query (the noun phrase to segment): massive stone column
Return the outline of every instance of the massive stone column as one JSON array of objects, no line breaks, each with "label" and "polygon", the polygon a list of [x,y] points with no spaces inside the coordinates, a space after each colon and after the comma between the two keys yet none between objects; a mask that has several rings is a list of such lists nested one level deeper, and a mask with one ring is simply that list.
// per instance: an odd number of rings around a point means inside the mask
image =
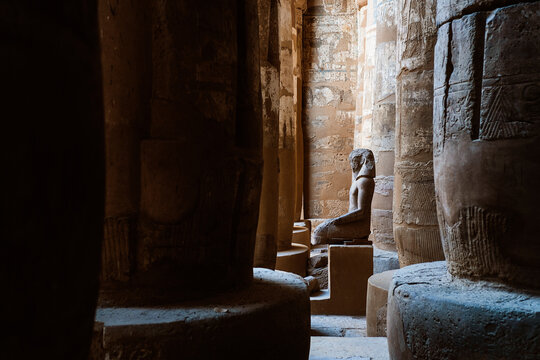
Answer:
[{"label": "massive stone column", "polygon": [[132,256],[136,250],[137,232],[136,232],[140,198],[140,141],[146,135],[150,113],[151,83],[151,8],[147,1],[119,2],[108,0],[102,0],[98,3],[102,54],[103,82],[103,92],[105,112],[106,170],[106,189],[102,273],[103,280],[128,280],[134,267]]},{"label": "massive stone column", "polygon": [[280,64],[280,94],[279,117],[279,209],[278,236],[278,250],[284,250],[290,248],[291,244],[296,202],[296,121],[294,117],[294,92],[293,79],[292,36],[294,0],[284,0],[279,2],[278,13],[279,22]]},{"label": "massive stone column", "polygon": [[103,230],[104,181],[103,110],[96,1],[40,2],[22,0],[2,1],[0,16],[3,42],[1,75],[3,91],[2,111],[4,136],[1,143],[3,179],[2,194],[2,263],[3,323],[8,332],[3,338],[0,353],[1,359],[87,359],[98,288],[100,247]]},{"label": "massive stone column", "polygon": [[358,51],[357,70],[356,99],[355,119],[354,126],[354,148],[362,148],[362,134],[363,116],[364,94],[364,76],[366,68],[366,61],[368,60],[366,57],[366,32],[368,8],[367,4],[368,0],[356,0],[357,12],[357,39],[358,43],[357,47]]},{"label": "massive stone column", "polygon": [[374,152],[377,171],[375,194],[373,200],[373,209],[372,224],[374,245],[383,250],[395,250],[395,244],[393,238],[392,206],[393,194],[394,161],[395,97],[396,75],[396,58],[395,54],[396,36],[396,0],[382,0],[376,2],[374,15],[376,24],[375,47],[375,67],[373,76],[373,105],[371,125],[371,146],[367,146]]},{"label": "massive stone column", "polygon": [[410,266],[396,272],[390,292],[388,310],[388,335],[391,359],[433,358],[460,359],[488,358],[499,359],[533,359],[540,353],[540,344],[531,340],[540,337],[540,282],[540,258],[537,225],[540,221],[538,181],[540,174],[540,119],[539,115],[540,101],[540,1],[501,5],[498,1],[452,1],[440,0],[437,5],[438,40],[435,49],[434,76],[434,169],[437,210],[446,262],[435,262]]},{"label": "massive stone column", "polygon": [[[105,261],[129,264],[129,273],[123,278],[104,275],[97,314],[92,359],[131,359],[145,357],[156,359],[187,358],[213,359],[218,357],[237,358],[307,358],[309,349],[309,307],[307,290],[302,280],[291,274],[276,273],[263,269],[253,269],[253,265],[263,165],[263,153],[258,8],[255,1],[226,0],[210,4],[202,2],[159,0],[151,4],[149,26],[143,21],[135,25],[151,36],[151,83],[139,82],[133,94],[146,93],[144,87],[151,85],[150,115],[145,124],[145,137],[139,141],[140,161],[140,201],[134,248],[131,252],[113,252]],[[140,99],[125,92],[122,100],[133,104]],[[251,331],[255,327],[264,329],[263,333]],[[112,74],[124,79],[124,75],[117,71]],[[116,267],[106,264],[105,272]],[[123,36],[114,36],[115,41],[121,41]],[[124,200],[118,196],[107,201]]]},{"label": "massive stone column", "polygon": [[296,187],[295,210],[294,220],[298,221],[302,218],[303,202],[304,168],[304,147],[302,119],[303,88],[302,86],[303,80],[302,76],[303,42],[303,14],[307,7],[307,0],[294,0],[292,39],[293,75],[293,89],[294,115],[296,127],[295,139],[296,143]]},{"label": "massive stone column", "polygon": [[279,49],[278,26],[278,0],[258,0],[260,47],[261,90],[262,96],[263,138],[263,176],[254,260],[254,266],[263,267],[271,269],[275,268],[277,252],[279,192],[279,162],[278,158],[279,122],[279,105],[280,101],[279,90]]},{"label": "massive stone column", "polygon": [[436,0],[397,0],[397,12],[402,15],[397,17],[397,45],[396,49],[398,69],[396,90],[395,165],[393,215],[394,225],[394,236],[398,251],[401,267],[421,262],[444,260],[436,214],[435,195],[433,176],[433,153],[432,149],[433,125],[433,54],[436,38],[436,27],[435,20]]}]

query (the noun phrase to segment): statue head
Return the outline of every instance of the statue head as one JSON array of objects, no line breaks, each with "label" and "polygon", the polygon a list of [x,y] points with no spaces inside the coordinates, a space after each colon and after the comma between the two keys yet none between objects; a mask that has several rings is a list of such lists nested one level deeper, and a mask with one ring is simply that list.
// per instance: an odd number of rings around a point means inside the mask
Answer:
[{"label": "statue head", "polygon": [[371,150],[367,149],[354,149],[349,156],[349,160],[353,173],[357,174],[357,176],[362,176],[374,178],[375,176],[375,165],[374,156]]}]

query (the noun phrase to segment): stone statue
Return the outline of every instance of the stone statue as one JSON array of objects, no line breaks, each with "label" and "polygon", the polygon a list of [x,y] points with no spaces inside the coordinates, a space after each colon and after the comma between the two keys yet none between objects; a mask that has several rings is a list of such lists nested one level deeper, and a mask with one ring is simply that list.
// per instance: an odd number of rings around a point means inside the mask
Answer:
[{"label": "stone statue", "polygon": [[374,180],[375,174],[375,166],[374,157],[372,151],[368,149],[354,149],[349,156],[349,160],[352,170],[352,183],[349,194],[349,213],[336,218],[328,220],[318,226],[314,231],[312,241],[315,244],[331,244],[347,242],[366,242],[370,232],[371,205],[375,184]]}]

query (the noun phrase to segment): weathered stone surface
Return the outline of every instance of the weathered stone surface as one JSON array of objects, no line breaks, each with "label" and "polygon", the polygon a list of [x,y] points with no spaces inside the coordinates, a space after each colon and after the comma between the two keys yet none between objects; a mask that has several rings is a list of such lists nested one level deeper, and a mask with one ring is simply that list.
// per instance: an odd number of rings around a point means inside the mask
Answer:
[{"label": "weathered stone surface", "polygon": [[482,358],[497,359],[536,359],[540,351],[540,345],[536,340],[540,335],[540,292],[527,292],[520,289],[489,282],[454,279],[448,275],[444,261],[412,265],[397,271],[394,275],[388,298],[388,340],[391,359],[478,359]]},{"label": "weathered stone surface", "polygon": [[0,24],[2,31],[2,65],[0,69],[3,90],[2,101],[2,223],[0,252],[2,256],[2,318],[6,331],[0,349],[0,359],[87,359],[98,287],[100,244],[103,234],[104,204],[105,194],[104,127],[97,2],[84,0],[35,2],[26,0],[8,0],[1,3]]},{"label": "weathered stone surface", "polygon": [[319,268],[327,266],[328,262],[328,253],[320,253],[322,254],[313,255],[310,257],[308,265],[309,266],[313,268]]},{"label": "weathered stone surface", "polygon": [[311,267],[308,267],[308,271],[307,274],[316,278],[319,284],[319,288],[322,289],[328,289],[328,267],[326,266],[324,267],[315,268]]},{"label": "weathered stone surface", "polygon": [[540,153],[540,120],[538,109],[540,105],[540,46],[537,40],[540,29],[540,2],[505,7],[489,12],[479,12],[468,15],[441,26],[435,55],[434,157],[435,184],[437,192],[437,205],[444,250],[450,272],[456,276],[477,277],[496,277],[510,283],[539,288],[540,264],[539,239],[537,235],[537,225],[540,221],[540,214],[537,210],[540,198],[536,179],[540,176],[540,166],[537,154]]},{"label": "weathered stone surface", "polygon": [[493,10],[499,7],[520,3],[520,0],[503,0],[505,1],[497,0],[437,0],[437,24],[441,25],[442,24],[467,14],[480,11],[489,10]]},{"label": "weathered stone surface", "polygon": [[393,251],[387,251],[377,248],[375,245],[373,248],[373,274],[377,274],[386,271],[400,268],[397,252]]},{"label": "weathered stone surface", "polygon": [[294,116],[294,67],[292,54],[293,50],[292,37],[294,0],[285,0],[278,3],[278,29],[280,53],[279,52],[280,72],[279,135],[279,201],[278,224],[278,251],[290,249],[291,243],[296,204],[296,120]]},{"label": "weathered stone surface", "polygon": [[140,143],[143,137],[147,135],[145,128],[150,116],[151,78],[151,6],[145,1],[119,2],[100,0],[98,4],[101,44],[101,57],[103,77],[103,93],[105,112],[106,172],[105,227],[102,256],[102,279],[107,280],[117,280],[124,281],[129,278],[133,265],[133,255],[136,250],[137,233],[136,228],[140,202],[141,172]]},{"label": "weathered stone surface", "polygon": [[356,15],[353,0],[344,0],[329,2],[318,0],[309,0],[304,18],[303,31],[303,112],[305,160],[305,177],[304,188],[305,218],[331,218],[346,213],[348,206],[348,191],[350,178],[347,162],[347,156],[353,149],[354,116],[356,104],[355,90],[356,86],[357,64]]},{"label": "weathered stone surface", "polygon": [[254,257],[254,266],[274,269],[277,255],[279,192],[279,166],[278,151],[279,129],[279,56],[278,19],[278,8],[277,0],[258,0],[258,6],[261,83],[263,130],[263,175],[257,232]]},{"label": "weathered stone surface", "polygon": [[392,223],[378,218],[380,214],[383,218],[392,212],[393,186],[395,110],[396,62],[395,48],[396,40],[396,0],[386,0],[372,3],[368,2],[368,15],[366,31],[366,59],[374,58],[374,62],[370,63],[366,60],[364,82],[364,96],[362,126],[362,146],[371,149],[375,156],[377,171],[375,194],[373,198],[372,237],[374,244],[385,250],[395,250],[395,244],[393,238]]},{"label": "weathered stone surface", "polygon": [[108,359],[112,360],[150,358],[155,360],[179,358],[196,359],[308,359],[310,326],[309,299],[306,286],[303,279],[293,274],[263,269],[254,269],[254,280],[251,286],[243,290],[227,293],[200,301],[179,303],[171,306],[157,308],[151,307],[132,307],[99,308],[95,318],[103,324],[102,332],[95,335],[102,337],[101,348],[92,354],[91,360]]},{"label": "weathered stone surface", "polygon": [[397,0],[397,11],[404,16],[397,16],[397,56],[398,68],[396,92],[396,147],[395,151],[393,219],[394,225],[394,239],[399,253],[400,265],[405,266],[420,262],[426,262],[444,259],[436,215],[435,188],[434,190],[432,151],[433,125],[433,55],[437,32],[435,22],[436,0]]},{"label": "weathered stone surface", "polygon": [[[107,280],[102,282],[101,305],[163,304],[216,292],[235,286],[246,286],[252,278],[253,253],[258,216],[262,163],[262,128],[260,98],[259,30],[256,2],[237,3],[228,0],[208,6],[200,2],[159,0],[151,5],[149,26],[140,31],[151,34],[151,115],[145,121],[145,139],[138,142],[140,171],[129,176],[139,176],[135,183],[140,181],[138,219],[134,246],[126,237],[127,227],[104,248],[112,250],[103,269],[119,272],[121,276],[103,276]],[[147,23],[118,24],[121,38],[122,26],[143,26]],[[127,91],[122,94],[116,91],[115,96],[129,96]],[[131,96],[121,102],[132,102]],[[116,269],[114,264],[121,264],[121,269]],[[129,69],[137,76],[139,71]]]}]

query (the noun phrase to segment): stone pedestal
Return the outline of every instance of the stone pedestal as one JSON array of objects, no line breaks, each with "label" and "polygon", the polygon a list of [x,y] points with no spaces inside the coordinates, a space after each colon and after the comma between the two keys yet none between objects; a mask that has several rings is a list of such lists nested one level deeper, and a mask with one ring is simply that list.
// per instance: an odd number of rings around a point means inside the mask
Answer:
[{"label": "stone pedestal", "polygon": [[398,256],[397,252],[392,251],[388,251],[382,250],[374,246],[373,249],[373,274],[376,274],[390,270],[399,269],[400,267]]},{"label": "stone pedestal", "polygon": [[367,327],[367,336],[374,337],[382,336],[386,338],[387,334],[386,328],[388,290],[392,281],[392,277],[396,270],[392,270],[372,275],[368,280],[366,313]]},{"label": "stone pedestal", "polygon": [[397,271],[394,275],[389,293],[388,314],[388,340],[391,359],[537,359],[540,352],[540,344],[537,340],[540,336],[540,292],[529,292],[491,282],[452,279],[448,273],[444,262],[433,262],[409,266]]},{"label": "stone pedestal", "polygon": [[201,300],[196,303],[182,303],[165,307],[99,308],[96,315],[96,320],[102,323],[95,334],[91,360],[106,359],[114,360],[129,359],[280,359],[308,359],[310,322],[307,289],[302,279],[292,274],[255,268],[253,284],[249,288]]},{"label": "stone pedestal", "polygon": [[373,247],[370,245],[329,245],[329,288],[311,297],[311,313],[323,315],[350,315],[354,316],[365,315],[366,306],[367,284],[368,278],[372,275],[373,263]]}]

